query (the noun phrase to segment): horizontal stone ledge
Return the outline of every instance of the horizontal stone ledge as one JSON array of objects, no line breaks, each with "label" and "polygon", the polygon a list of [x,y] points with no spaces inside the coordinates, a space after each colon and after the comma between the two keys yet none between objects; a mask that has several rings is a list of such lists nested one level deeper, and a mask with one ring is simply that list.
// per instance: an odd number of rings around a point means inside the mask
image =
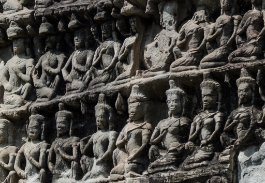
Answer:
[{"label": "horizontal stone ledge", "polygon": [[[170,79],[189,78],[193,78],[202,77],[203,73],[207,72],[216,73],[221,73],[238,71],[242,68],[257,69],[265,65],[265,60],[260,60],[255,62],[249,63],[244,63],[228,64],[224,66],[215,68],[195,70],[182,71],[177,73],[167,72],[157,75],[149,76],[145,75],[139,76],[135,76],[129,79],[122,80],[118,81],[114,81],[106,85],[94,88],[92,87],[87,90],[83,92],[70,94],[69,95],[59,96],[56,98],[49,101],[36,101],[28,104],[28,107],[30,110],[35,109],[45,109],[53,106],[57,106],[61,102],[66,103],[75,102],[79,102],[84,99],[92,100],[96,100],[95,96],[100,93],[105,93],[105,94],[118,92],[122,90],[130,90],[132,86],[136,84],[141,85],[151,85],[159,81],[166,82]],[[10,116],[14,111],[22,111],[27,110],[23,106],[19,108],[7,109],[3,109],[5,108],[0,109],[0,114],[6,115]]]}]

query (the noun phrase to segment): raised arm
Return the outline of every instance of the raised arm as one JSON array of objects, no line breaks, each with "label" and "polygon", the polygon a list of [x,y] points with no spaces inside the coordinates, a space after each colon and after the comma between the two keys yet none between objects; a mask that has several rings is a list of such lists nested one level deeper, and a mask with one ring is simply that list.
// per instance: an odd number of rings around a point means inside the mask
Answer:
[{"label": "raised arm", "polygon": [[17,73],[17,74],[23,81],[28,83],[31,82],[31,75],[34,65],[34,60],[32,59],[28,60],[27,61],[26,68],[26,72],[24,75],[20,70],[15,72]]},{"label": "raised arm", "polygon": [[40,150],[39,160],[37,161],[32,157],[30,155],[29,160],[30,162],[39,169],[44,168],[45,166],[46,160],[47,144],[45,144],[44,146],[43,144],[43,148],[42,146]]},{"label": "raised arm", "polygon": [[111,159],[112,155],[113,152],[115,148],[115,144],[118,134],[117,132],[110,132],[109,137],[109,143],[107,151],[105,152],[101,158],[97,161],[98,163],[105,160]]},{"label": "raised arm", "polygon": [[136,150],[136,152],[128,157],[128,161],[130,161],[136,158],[137,157],[141,156],[144,151],[146,148],[149,142],[151,134],[151,130],[149,129],[144,129],[142,132],[142,144],[139,149]]},{"label": "raised arm", "polygon": [[21,161],[24,156],[24,146],[22,146],[18,152],[16,157],[15,162],[14,168],[17,173],[19,176],[20,177],[24,179],[28,178],[27,177],[27,176],[24,170],[22,170],[20,166],[21,166]]},{"label": "raised arm", "polygon": [[79,148],[78,142],[73,142],[72,147],[72,155],[68,155],[67,153],[60,148],[58,149],[60,154],[64,159],[72,161],[76,161],[78,158],[78,146]]},{"label": "raised arm", "polygon": [[155,145],[160,143],[164,137],[167,131],[168,130],[163,130],[161,134],[161,132],[159,128],[157,127],[156,127],[153,132],[150,140],[150,144]]},{"label": "raised arm", "polygon": [[71,65],[74,53],[72,53],[71,56],[70,56],[62,70],[62,75],[65,81],[66,79],[66,82],[69,74],[68,70]]},{"label": "raised arm", "polygon": [[49,150],[48,159],[48,167],[49,169],[53,174],[54,170],[54,162],[53,162],[56,157],[56,155],[54,150],[54,146],[53,144]]}]

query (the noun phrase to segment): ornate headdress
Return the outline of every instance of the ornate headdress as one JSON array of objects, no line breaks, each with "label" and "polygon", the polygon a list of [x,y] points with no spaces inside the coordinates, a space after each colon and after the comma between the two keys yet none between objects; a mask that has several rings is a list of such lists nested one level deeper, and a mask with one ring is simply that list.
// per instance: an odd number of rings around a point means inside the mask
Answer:
[{"label": "ornate headdress", "polygon": [[251,77],[248,71],[244,68],[241,69],[240,77],[240,79],[239,77],[236,81],[238,87],[241,83],[247,83],[251,85],[253,87],[254,87],[256,83],[255,79]]},{"label": "ornate headdress", "polygon": [[23,37],[25,37],[25,33],[26,34],[24,30],[20,27],[19,26],[15,21],[11,21],[9,28],[7,29],[7,33],[8,39],[12,40],[15,39]]},{"label": "ornate headdress", "polygon": [[65,109],[65,107],[63,103],[59,103],[59,110],[55,115],[56,119],[58,117],[66,117],[68,119],[73,119],[73,115],[72,112],[69,111]]},{"label": "ornate headdress", "polygon": [[204,73],[203,76],[204,78],[201,84],[200,83],[201,88],[208,88],[206,87],[214,89],[216,89],[214,90],[218,92],[221,91],[221,87],[220,83],[219,83],[216,81],[210,78],[210,73]]},{"label": "ornate headdress", "polygon": [[130,94],[128,102],[130,103],[137,102],[144,102],[149,101],[148,97],[147,97],[139,86],[140,85],[134,85],[132,88],[131,94]]},{"label": "ornate headdress", "polygon": [[55,30],[54,26],[50,23],[49,23],[45,17],[42,18],[42,23],[39,28],[39,34],[42,35],[48,35],[55,34]]},{"label": "ornate headdress", "polygon": [[170,87],[171,88],[166,91],[166,95],[169,95],[167,96],[172,95],[179,95],[184,96],[185,94],[184,90],[183,90],[178,86],[176,84],[174,80],[170,80],[169,83]]},{"label": "ornate headdress", "polygon": [[33,111],[33,112],[29,118],[29,121],[33,120],[34,118],[36,123],[37,121],[38,125],[42,126],[41,127],[41,140],[44,140],[45,138],[45,132],[44,134],[45,128],[45,118],[44,116],[39,114],[35,114],[35,111]]},{"label": "ornate headdress", "polygon": [[68,28],[72,30],[78,29],[84,26],[83,25],[78,19],[77,16],[73,13],[72,13],[69,24],[68,23]]},{"label": "ornate headdress", "polygon": [[109,0],[100,0],[97,4],[96,2],[96,6],[97,12],[95,16],[94,15],[94,20],[97,22],[102,22],[109,21],[111,18],[111,13],[110,13],[112,9],[113,5],[111,1]]},{"label": "ornate headdress", "polygon": [[96,104],[95,109],[96,112],[103,111],[108,115],[108,121],[109,129],[112,129],[114,127],[113,120],[114,114],[113,116],[114,112],[113,109],[108,103],[107,105],[105,94],[101,93],[102,94],[99,94],[97,106]]}]

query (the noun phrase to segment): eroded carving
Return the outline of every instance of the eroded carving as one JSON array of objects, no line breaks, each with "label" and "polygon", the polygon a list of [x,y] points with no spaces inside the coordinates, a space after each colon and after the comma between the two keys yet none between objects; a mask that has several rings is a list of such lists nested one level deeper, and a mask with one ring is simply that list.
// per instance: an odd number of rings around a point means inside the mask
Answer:
[{"label": "eroded carving", "polygon": [[[48,145],[43,138],[44,138],[44,134],[45,120],[44,116],[37,114],[32,114],[29,119],[29,123],[27,126],[27,133],[28,137],[27,141],[18,151],[15,163],[15,169],[18,174],[20,179],[18,183],[31,182],[36,182],[43,183],[47,182],[48,178],[47,175],[47,161],[48,149]],[[21,163],[25,161],[25,164]],[[24,167],[26,168],[21,168]]]}]

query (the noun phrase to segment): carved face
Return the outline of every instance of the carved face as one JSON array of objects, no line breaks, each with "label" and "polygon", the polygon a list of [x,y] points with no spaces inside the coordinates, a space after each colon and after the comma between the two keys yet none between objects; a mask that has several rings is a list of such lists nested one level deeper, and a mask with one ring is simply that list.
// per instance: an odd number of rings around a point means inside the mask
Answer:
[{"label": "carved face", "polygon": [[51,35],[47,37],[45,41],[46,45],[46,49],[52,49],[56,46],[56,42],[57,42],[56,36],[52,35]]},{"label": "carved face", "polygon": [[31,118],[29,123],[27,132],[28,134],[29,139],[34,140],[40,139],[41,133],[42,132],[41,125],[42,122],[37,120],[40,120],[36,118]]},{"label": "carved face", "polygon": [[212,88],[208,87],[204,87],[202,90],[202,98],[203,106],[204,110],[212,110],[210,109],[214,110],[217,106],[218,99],[218,95],[217,91],[216,91]]},{"label": "carved face", "polygon": [[193,20],[198,23],[207,22],[208,22],[208,12],[205,10],[202,10],[195,12],[192,18],[192,20]]},{"label": "carved face", "polygon": [[130,120],[135,121],[140,120],[144,117],[145,109],[145,102],[132,102],[134,103],[129,103],[129,109],[128,107],[129,112],[129,116]]},{"label": "carved face", "polygon": [[104,128],[106,131],[107,127],[107,119],[108,121],[107,117],[109,116],[106,115],[106,111],[102,109],[101,110],[97,110],[95,114],[96,119],[96,123],[98,128],[99,129],[103,130]]},{"label": "carved face", "polygon": [[137,19],[134,17],[133,17],[129,19],[131,28],[131,30],[134,34],[135,33],[137,32]]},{"label": "carved face", "polygon": [[56,122],[57,136],[66,135],[64,134],[69,134],[70,128],[70,122],[68,118],[67,117],[63,117],[59,116],[59,118],[58,116]]},{"label": "carved face", "polygon": [[181,114],[183,110],[183,106],[182,101],[180,96],[176,94],[172,94],[174,95],[168,95],[167,98],[167,104],[169,111],[169,113],[177,115],[177,114]]},{"label": "carved face", "polygon": [[13,48],[14,54],[19,54],[24,52],[25,50],[25,48],[24,39],[15,39],[13,42]]},{"label": "carved face", "polygon": [[84,32],[78,31],[76,31],[74,35],[74,43],[76,48],[82,48],[84,45],[84,41],[85,37]]},{"label": "carved face", "polygon": [[246,83],[243,83],[239,85],[238,88],[238,96],[239,104],[250,104],[252,100],[252,93],[253,93],[251,85]]},{"label": "carved face", "polygon": [[108,23],[103,23],[101,26],[102,33],[102,37],[103,39],[107,39],[111,37],[112,35],[112,27],[111,23],[107,22]]}]

